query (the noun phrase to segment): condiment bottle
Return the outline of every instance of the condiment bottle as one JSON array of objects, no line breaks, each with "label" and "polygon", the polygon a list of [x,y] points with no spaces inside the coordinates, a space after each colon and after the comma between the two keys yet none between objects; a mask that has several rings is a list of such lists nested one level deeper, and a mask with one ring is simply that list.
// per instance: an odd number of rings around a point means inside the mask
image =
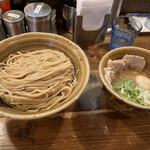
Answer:
[{"label": "condiment bottle", "polygon": [[1,8],[3,13],[7,11],[11,10],[10,1],[8,0],[0,0],[0,8]]},{"label": "condiment bottle", "polygon": [[52,10],[50,6],[44,3],[31,3],[27,5],[24,9],[25,16],[29,30],[27,31],[32,32],[51,32],[51,16]]},{"label": "condiment bottle", "polygon": [[7,31],[7,34],[10,36],[18,35],[19,34],[24,33],[26,32],[25,28],[24,19],[24,13],[22,11],[16,10],[12,10],[5,12],[2,16],[3,21]]}]

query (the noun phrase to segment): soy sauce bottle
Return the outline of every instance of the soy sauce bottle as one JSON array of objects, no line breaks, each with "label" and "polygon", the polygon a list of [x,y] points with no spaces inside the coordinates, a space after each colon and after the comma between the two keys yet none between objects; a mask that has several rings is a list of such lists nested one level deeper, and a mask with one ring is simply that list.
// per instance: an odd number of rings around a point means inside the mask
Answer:
[{"label": "soy sauce bottle", "polygon": [[0,0],[0,7],[3,13],[10,10],[11,9],[10,2],[9,0]]}]

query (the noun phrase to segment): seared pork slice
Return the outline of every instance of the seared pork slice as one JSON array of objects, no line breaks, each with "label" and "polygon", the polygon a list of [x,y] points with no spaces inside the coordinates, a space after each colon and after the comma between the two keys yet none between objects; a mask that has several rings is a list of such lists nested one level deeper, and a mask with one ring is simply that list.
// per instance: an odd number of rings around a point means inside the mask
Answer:
[{"label": "seared pork slice", "polygon": [[114,77],[116,72],[119,72],[128,68],[129,62],[126,60],[119,59],[117,60],[113,60],[109,59],[107,64],[107,68],[104,68],[104,70],[105,78],[110,85],[111,85],[111,83]]},{"label": "seared pork slice", "polygon": [[109,84],[110,86],[111,84],[111,83],[114,77],[115,73],[112,67],[107,67],[109,68],[104,68],[104,75],[106,80]]},{"label": "seared pork slice", "polygon": [[128,60],[124,59],[113,60],[109,59],[107,65],[108,69],[109,67],[114,68],[114,70],[113,68],[114,72],[119,72],[128,68],[129,63]]},{"label": "seared pork slice", "polygon": [[146,62],[143,57],[132,55],[125,55],[123,58],[123,60],[127,60],[129,63],[129,68],[139,70],[137,71],[142,71],[144,68],[146,64]]}]

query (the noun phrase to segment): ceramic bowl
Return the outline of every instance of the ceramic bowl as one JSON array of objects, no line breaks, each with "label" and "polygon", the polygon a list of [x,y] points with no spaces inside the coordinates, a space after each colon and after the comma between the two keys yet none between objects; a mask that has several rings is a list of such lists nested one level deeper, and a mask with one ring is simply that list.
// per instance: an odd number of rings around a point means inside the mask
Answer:
[{"label": "ceramic bowl", "polygon": [[128,54],[140,56],[144,57],[144,58],[146,61],[146,65],[144,69],[148,72],[150,72],[150,50],[145,49],[137,47],[129,46],[131,47],[124,47],[118,48],[108,52],[104,56],[101,60],[99,64],[99,74],[102,81],[106,89],[111,93],[112,97],[116,97],[116,99],[113,98],[113,105],[115,102],[117,107],[118,106],[122,105],[122,107],[126,107],[127,108],[122,108],[120,109],[127,110],[129,108],[145,109],[150,110],[150,107],[146,106],[143,106],[127,100],[118,95],[110,86],[107,82],[104,76],[104,69],[106,66],[109,59],[111,59],[113,60],[122,58],[124,55]]},{"label": "ceramic bowl", "polygon": [[60,105],[52,109],[48,110],[31,113],[17,110],[8,106],[1,100],[0,109],[0,115],[16,119],[33,119],[45,117],[56,113],[66,108],[70,105],[77,100],[84,90],[88,82],[90,74],[89,62],[85,54],[81,48],[71,41],[61,36],[55,34],[45,33],[39,33],[33,32],[35,33],[27,33],[18,35],[7,39],[0,42],[0,62],[7,58],[8,56],[9,55],[18,51],[24,52],[50,48],[51,49],[60,51],[67,55],[71,60],[76,70],[78,69],[77,79],[77,83],[70,96],[68,100]]}]

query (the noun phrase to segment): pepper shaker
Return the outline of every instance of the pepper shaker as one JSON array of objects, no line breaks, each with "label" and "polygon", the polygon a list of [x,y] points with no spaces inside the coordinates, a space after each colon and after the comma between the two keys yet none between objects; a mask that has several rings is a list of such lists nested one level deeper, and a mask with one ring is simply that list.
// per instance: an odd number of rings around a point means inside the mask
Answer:
[{"label": "pepper shaker", "polygon": [[5,12],[2,16],[3,22],[4,20],[4,25],[5,25],[8,36],[12,36],[17,35],[23,33],[25,33],[26,32],[24,20],[24,13],[18,10],[12,10]]}]

